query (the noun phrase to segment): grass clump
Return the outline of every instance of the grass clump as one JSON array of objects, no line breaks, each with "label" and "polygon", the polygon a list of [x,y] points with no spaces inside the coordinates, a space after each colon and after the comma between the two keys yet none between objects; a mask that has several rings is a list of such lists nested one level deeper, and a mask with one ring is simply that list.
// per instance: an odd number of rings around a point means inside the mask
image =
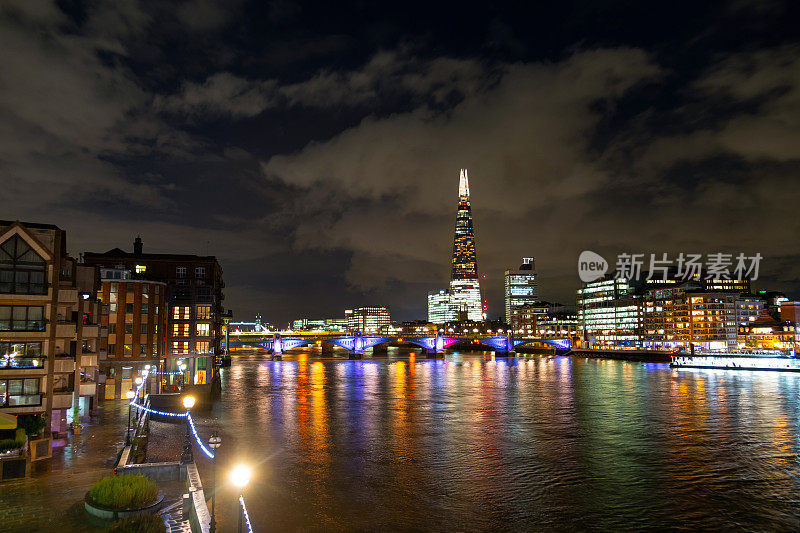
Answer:
[{"label": "grass clump", "polygon": [[158,516],[149,514],[144,514],[133,517],[117,521],[108,529],[108,533],[165,533],[166,529],[162,519]]},{"label": "grass clump", "polygon": [[9,450],[22,448],[25,444],[25,439],[4,439],[0,441],[0,452],[4,452]]},{"label": "grass clump", "polygon": [[95,483],[90,490],[90,499],[95,503],[101,506],[119,509],[143,507],[153,503],[156,499],[158,492],[155,483],[143,475],[121,475],[114,477],[106,477]]}]

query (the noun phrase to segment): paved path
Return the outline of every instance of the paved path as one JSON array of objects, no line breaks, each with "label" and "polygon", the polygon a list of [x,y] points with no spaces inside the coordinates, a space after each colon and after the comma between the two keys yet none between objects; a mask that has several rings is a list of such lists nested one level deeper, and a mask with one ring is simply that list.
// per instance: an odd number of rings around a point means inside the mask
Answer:
[{"label": "paved path", "polygon": [[82,504],[85,493],[95,481],[110,474],[115,462],[117,452],[124,438],[125,420],[127,416],[127,403],[107,402],[100,407],[98,416],[86,422],[81,434],[76,437],[71,435],[63,442],[66,446],[54,448],[49,470],[36,468],[29,478],[0,484],[0,532],[30,532],[61,531],[92,532],[104,530],[86,523],[86,515]]}]

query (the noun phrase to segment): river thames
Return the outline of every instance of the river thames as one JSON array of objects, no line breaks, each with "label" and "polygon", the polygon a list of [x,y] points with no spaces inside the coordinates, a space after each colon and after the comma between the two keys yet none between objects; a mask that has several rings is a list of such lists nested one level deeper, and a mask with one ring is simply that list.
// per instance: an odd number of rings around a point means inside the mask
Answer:
[{"label": "river thames", "polygon": [[[494,359],[488,354],[448,354],[446,360],[431,360],[390,349],[388,356],[356,361],[319,357],[319,351],[291,352],[279,363],[253,352],[233,359],[233,366],[222,371],[223,397],[202,422],[203,433],[217,427],[223,432],[222,464],[243,460],[258,467],[245,494],[255,531],[496,530],[542,530],[678,528],[797,530],[800,525],[800,469],[798,451],[800,376],[763,372],[670,370],[667,365],[540,356],[523,359]],[[222,507],[223,522],[232,525],[232,510]]]}]

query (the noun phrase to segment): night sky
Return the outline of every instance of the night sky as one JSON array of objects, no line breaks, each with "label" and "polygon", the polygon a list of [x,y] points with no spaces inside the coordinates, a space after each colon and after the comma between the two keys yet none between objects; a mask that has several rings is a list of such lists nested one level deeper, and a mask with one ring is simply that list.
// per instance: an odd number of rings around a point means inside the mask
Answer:
[{"label": "night sky", "polygon": [[800,298],[800,186],[800,9],[797,2],[517,2],[505,4],[382,2],[94,1],[1,0],[0,15],[0,218],[56,224],[67,231],[70,253],[130,247],[140,233],[147,251],[216,254],[225,270],[226,301],[238,319],[251,320],[256,311],[279,325],[298,317],[342,316],[346,306],[390,304],[394,320],[425,318],[426,291],[447,286],[460,168],[469,168],[479,270],[488,276],[489,316],[502,314],[502,274],[525,256],[535,255],[542,298],[574,305],[579,252],[592,249],[613,261],[619,252],[759,252],[764,256],[757,288],[784,290],[790,298]]}]

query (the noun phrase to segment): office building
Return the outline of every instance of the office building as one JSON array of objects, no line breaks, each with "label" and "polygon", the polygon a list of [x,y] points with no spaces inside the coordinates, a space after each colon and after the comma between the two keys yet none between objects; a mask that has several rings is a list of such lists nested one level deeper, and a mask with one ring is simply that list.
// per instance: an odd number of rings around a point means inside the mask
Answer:
[{"label": "office building", "polygon": [[530,257],[524,257],[519,268],[515,270],[509,269],[505,271],[504,280],[505,312],[506,321],[512,326],[512,329],[519,329],[520,325],[514,322],[515,318],[512,309],[522,306],[536,303],[538,299],[538,289],[534,258]]},{"label": "office building", "polygon": [[603,278],[585,284],[577,291],[577,316],[581,331],[582,342],[594,346],[636,346],[640,344],[642,319],[636,296],[636,287],[632,280],[607,278]]},{"label": "office building", "polygon": [[390,310],[389,306],[369,306],[367,307],[360,307],[344,311],[348,319],[347,329],[352,332],[360,331],[363,333],[378,333],[382,327],[390,325]]},{"label": "office building", "polygon": [[457,309],[454,305],[449,291],[445,290],[433,291],[428,293],[428,322],[435,324],[443,324],[446,322],[454,321],[458,319]]}]

